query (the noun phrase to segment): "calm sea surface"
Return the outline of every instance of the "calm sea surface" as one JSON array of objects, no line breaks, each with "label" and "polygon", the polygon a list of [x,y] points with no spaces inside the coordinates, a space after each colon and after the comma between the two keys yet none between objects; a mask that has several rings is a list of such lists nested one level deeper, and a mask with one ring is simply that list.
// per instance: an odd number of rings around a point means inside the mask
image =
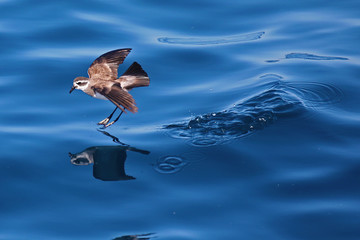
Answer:
[{"label": "calm sea surface", "polygon": [[[156,239],[172,240],[247,239],[294,240],[356,240],[360,238],[360,1],[288,1],[284,0],[240,1],[189,0],[173,1],[148,0],[100,1],[52,1],[0,0],[0,192],[0,240],[47,239],[105,240]],[[93,99],[80,91],[68,93],[76,76],[87,76],[87,69],[93,60],[103,53],[117,48],[133,48],[119,70],[121,74],[135,61],[139,62],[151,78],[150,87],[134,89],[132,93],[140,110],[137,114],[124,114],[116,124],[104,130],[95,125],[114,109],[110,102]]]}]

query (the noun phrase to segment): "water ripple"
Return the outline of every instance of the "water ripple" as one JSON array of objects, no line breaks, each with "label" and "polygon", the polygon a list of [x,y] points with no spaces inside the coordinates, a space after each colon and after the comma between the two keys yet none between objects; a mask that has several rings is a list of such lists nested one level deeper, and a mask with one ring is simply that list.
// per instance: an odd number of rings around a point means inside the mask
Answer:
[{"label": "water ripple", "polygon": [[341,96],[341,92],[336,88],[329,85],[314,83],[288,83],[278,80],[266,84],[266,89],[261,92],[239,102],[232,107],[222,111],[210,113],[194,117],[188,121],[167,125],[163,127],[171,137],[178,138],[188,139],[193,146],[204,147],[221,144],[230,140],[246,136],[269,125],[279,118],[297,116],[305,111],[338,101]]},{"label": "water ripple", "polygon": [[209,45],[224,44],[228,44],[244,42],[256,40],[261,38],[265,33],[266,32],[254,32],[256,33],[241,34],[225,36],[209,37],[184,37],[176,38],[166,37],[162,37],[158,38],[158,41],[162,43],[172,44],[191,45]]},{"label": "water ripple", "polygon": [[285,56],[286,59],[292,59],[296,58],[300,59],[317,60],[348,60],[348,58],[342,57],[326,56],[322,56],[313,54],[303,53],[290,53]]},{"label": "water ripple", "polygon": [[182,157],[178,156],[166,156],[159,159],[158,160],[154,166],[154,168],[157,172],[165,174],[170,174],[178,172],[182,170],[187,164],[187,163]]},{"label": "water ripple", "polygon": [[[288,53],[290,54],[286,54],[284,59],[294,59],[313,60],[349,60],[349,59],[344,57],[330,56],[324,56],[312,54],[306,53]],[[278,62],[282,59],[276,59],[274,60],[267,60],[265,61],[271,63],[275,62]]]}]

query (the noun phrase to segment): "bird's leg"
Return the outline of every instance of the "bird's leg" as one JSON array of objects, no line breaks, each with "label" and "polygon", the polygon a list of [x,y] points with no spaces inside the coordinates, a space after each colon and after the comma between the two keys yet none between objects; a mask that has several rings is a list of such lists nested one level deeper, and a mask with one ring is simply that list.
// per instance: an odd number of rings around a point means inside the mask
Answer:
[{"label": "bird's leg", "polygon": [[105,126],[110,120],[117,109],[119,107],[116,107],[112,113],[106,118],[98,123],[96,124],[100,125],[104,125]]},{"label": "bird's leg", "polygon": [[123,113],[124,112],[123,109],[116,119],[108,124],[107,124],[104,126],[105,128],[110,126],[116,122],[117,122],[120,117]]}]

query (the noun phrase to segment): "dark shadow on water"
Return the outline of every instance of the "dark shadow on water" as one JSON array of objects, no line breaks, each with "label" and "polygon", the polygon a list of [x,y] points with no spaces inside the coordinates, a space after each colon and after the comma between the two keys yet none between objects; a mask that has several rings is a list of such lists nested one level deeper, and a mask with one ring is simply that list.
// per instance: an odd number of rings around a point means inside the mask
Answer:
[{"label": "dark shadow on water", "polygon": [[[283,81],[281,76],[274,80],[273,74],[268,74],[260,79],[265,82],[262,86],[256,86],[259,90],[258,93],[241,99],[231,107],[222,111],[209,113],[197,116],[187,121],[167,125],[162,127],[172,137],[186,139],[193,145],[199,147],[217,145],[238,138],[246,136],[264,128],[278,119],[299,116],[305,112],[317,109],[329,104],[339,101],[342,95],[341,91],[333,86],[317,83],[292,83]],[[270,81],[266,79],[270,77]]]},{"label": "dark shadow on water", "polygon": [[75,154],[69,153],[71,164],[79,166],[93,164],[93,176],[97,179],[105,181],[131,180],[135,178],[126,174],[125,169],[125,163],[127,156],[127,151],[131,151],[140,153],[146,155],[150,153],[149,151],[138,149],[125,144],[120,142],[117,138],[104,131],[99,131],[112,138],[114,142],[121,144],[123,146],[95,146],[87,148],[80,152]]},{"label": "dark shadow on water", "polygon": [[127,235],[119,237],[117,237],[111,240],[148,240],[154,237],[153,234],[155,233],[148,233],[148,234],[132,235]]}]

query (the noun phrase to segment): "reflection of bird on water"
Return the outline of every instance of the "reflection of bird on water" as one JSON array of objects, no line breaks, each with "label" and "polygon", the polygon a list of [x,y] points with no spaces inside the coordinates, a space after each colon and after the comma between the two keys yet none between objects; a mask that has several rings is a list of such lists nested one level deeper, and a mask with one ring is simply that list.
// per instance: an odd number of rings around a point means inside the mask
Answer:
[{"label": "reflection of bird on water", "polygon": [[124,146],[95,146],[87,148],[80,152],[75,154],[69,153],[71,159],[71,163],[75,165],[88,165],[93,163],[93,176],[98,179],[105,181],[128,180],[135,179],[134,177],[128,176],[125,172],[125,161],[127,157],[127,151],[131,151],[136,152],[143,154],[149,154],[150,152],[145,150],[141,150],[122,143],[115,137],[106,132],[102,131],[101,132],[110,137],[114,139],[112,140],[121,144]]}]

